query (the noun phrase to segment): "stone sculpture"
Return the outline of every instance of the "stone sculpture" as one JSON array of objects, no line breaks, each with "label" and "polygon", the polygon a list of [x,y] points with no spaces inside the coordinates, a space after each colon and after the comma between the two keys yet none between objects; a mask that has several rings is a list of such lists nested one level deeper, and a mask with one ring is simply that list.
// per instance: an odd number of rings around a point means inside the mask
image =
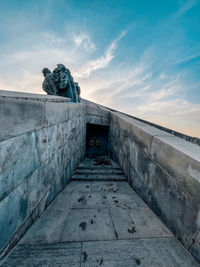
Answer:
[{"label": "stone sculpture", "polygon": [[77,82],[74,82],[73,78],[69,70],[62,64],[57,64],[57,67],[51,72],[48,68],[44,68],[42,71],[43,74],[45,79],[44,79],[42,87],[44,91],[48,94],[53,95],[57,95],[70,98],[74,102],[80,102],[80,87]]}]

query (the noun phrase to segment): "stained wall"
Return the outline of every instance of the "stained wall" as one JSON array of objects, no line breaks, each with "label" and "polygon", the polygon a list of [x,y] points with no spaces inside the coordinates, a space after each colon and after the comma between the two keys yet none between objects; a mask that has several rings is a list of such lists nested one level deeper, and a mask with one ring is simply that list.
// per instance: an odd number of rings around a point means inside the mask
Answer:
[{"label": "stained wall", "polygon": [[65,98],[54,96],[48,96],[32,94],[12,93],[1,91],[0,96],[0,183],[0,250],[2,255],[16,243],[26,231],[34,221],[62,190],[68,182],[74,170],[85,155],[86,125],[86,104],[74,103]]},{"label": "stained wall", "polygon": [[125,115],[118,112],[111,111],[110,116],[110,139],[111,157],[120,165],[128,179],[129,183],[139,195],[163,221],[190,252],[200,261],[200,167],[200,147],[164,131]]}]

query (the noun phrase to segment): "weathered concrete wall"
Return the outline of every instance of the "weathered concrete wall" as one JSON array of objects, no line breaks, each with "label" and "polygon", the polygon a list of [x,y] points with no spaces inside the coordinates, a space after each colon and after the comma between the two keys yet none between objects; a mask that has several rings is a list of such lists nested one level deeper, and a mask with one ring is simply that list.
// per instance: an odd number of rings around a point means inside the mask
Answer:
[{"label": "weathered concrete wall", "polygon": [[85,155],[86,113],[86,105],[69,102],[67,98],[31,94],[11,93],[3,91],[0,94],[0,156],[1,160],[0,171],[0,251],[2,255],[13,245],[14,245],[32,223],[67,184],[74,170]]},{"label": "weathered concrete wall", "polygon": [[86,107],[87,120],[87,123],[90,123],[100,125],[109,126],[110,124],[110,111],[106,108],[102,106],[92,102],[86,100],[82,100],[83,104],[84,103]]},{"label": "weathered concrete wall", "polygon": [[200,262],[200,235],[199,231],[200,227],[200,147],[175,136],[139,121],[117,112],[111,112],[110,119],[110,136],[111,156],[122,168],[130,184],[136,191],[162,219],[184,245]]}]

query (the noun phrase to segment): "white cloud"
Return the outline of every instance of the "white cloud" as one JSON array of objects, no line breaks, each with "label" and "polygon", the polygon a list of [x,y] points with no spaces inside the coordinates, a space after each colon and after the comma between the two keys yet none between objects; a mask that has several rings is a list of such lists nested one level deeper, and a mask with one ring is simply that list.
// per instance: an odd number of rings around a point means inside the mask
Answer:
[{"label": "white cloud", "polygon": [[196,3],[196,0],[187,0],[183,2],[181,0],[181,5],[178,11],[174,14],[173,19],[175,19],[182,16],[188,11],[192,8],[193,8]]},{"label": "white cloud", "polygon": [[101,56],[94,60],[88,62],[78,71],[75,74],[77,78],[89,77],[93,71],[100,69],[106,68],[111,61],[114,57],[114,52],[117,46],[117,43],[125,36],[126,32],[127,31],[123,31],[117,38],[113,40],[105,52],[106,53],[102,56]]},{"label": "white cloud", "polygon": [[91,40],[89,35],[85,33],[81,33],[79,34],[75,34],[73,38],[74,42],[76,45],[78,47],[82,45],[86,50],[93,51],[96,49],[95,45]]},{"label": "white cloud", "polygon": [[160,73],[159,79],[165,79],[166,78],[166,74],[162,72],[161,71],[161,75]]},{"label": "white cloud", "polygon": [[[182,59],[175,61],[177,62],[173,63],[178,65],[179,64],[183,64],[189,62],[193,60],[199,59],[200,57],[200,51],[198,52],[194,54],[192,54],[188,56],[184,57]],[[198,49],[200,50],[200,48]]]}]

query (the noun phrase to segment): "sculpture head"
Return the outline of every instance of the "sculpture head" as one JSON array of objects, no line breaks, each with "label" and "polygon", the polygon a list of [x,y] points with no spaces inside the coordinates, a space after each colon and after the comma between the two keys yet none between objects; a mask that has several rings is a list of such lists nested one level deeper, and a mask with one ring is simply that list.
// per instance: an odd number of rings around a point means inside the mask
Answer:
[{"label": "sculpture head", "polygon": [[53,71],[53,73],[58,73],[59,71],[58,67],[56,67]]},{"label": "sculpture head", "polygon": [[57,64],[57,67],[59,71],[64,72],[66,69],[66,67],[62,64]]},{"label": "sculpture head", "polygon": [[42,71],[44,77],[45,77],[47,73],[51,73],[51,72],[48,68],[44,68]]}]

